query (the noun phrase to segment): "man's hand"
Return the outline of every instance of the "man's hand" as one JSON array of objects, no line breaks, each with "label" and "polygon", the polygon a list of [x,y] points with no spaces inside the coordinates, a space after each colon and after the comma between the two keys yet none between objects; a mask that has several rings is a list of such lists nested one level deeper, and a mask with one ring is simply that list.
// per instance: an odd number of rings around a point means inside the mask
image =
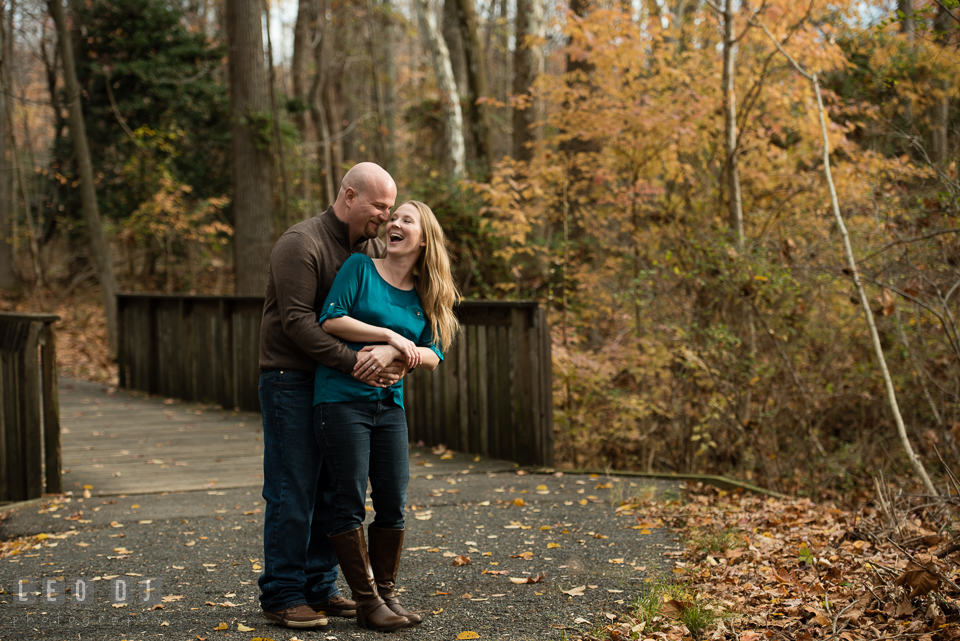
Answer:
[{"label": "man's hand", "polygon": [[408,371],[406,361],[400,351],[389,345],[374,345],[364,347],[358,354],[357,364],[352,373],[355,378],[373,387],[382,388],[398,382]]},{"label": "man's hand", "polygon": [[394,384],[403,378],[409,370],[407,366],[406,361],[401,358],[393,361],[376,373],[370,373],[366,378],[361,378],[354,372],[354,377],[363,382],[373,387],[383,388]]},{"label": "man's hand", "polygon": [[[377,374],[390,364],[395,360],[402,357],[401,352],[393,346],[387,345],[371,345],[365,347],[358,352],[356,365],[352,373],[354,377],[360,380],[366,380]],[[391,382],[396,382],[397,379]]]}]

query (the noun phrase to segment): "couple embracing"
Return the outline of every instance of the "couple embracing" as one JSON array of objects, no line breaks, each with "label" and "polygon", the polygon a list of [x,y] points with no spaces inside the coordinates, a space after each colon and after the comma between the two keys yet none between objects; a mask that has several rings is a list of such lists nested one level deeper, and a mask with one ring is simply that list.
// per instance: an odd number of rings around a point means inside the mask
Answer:
[{"label": "couple embracing", "polygon": [[[264,435],[264,570],[259,580],[261,609],[268,620],[294,629],[326,626],[326,615],[356,617],[360,627],[391,631],[420,624],[420,617],[400,606],[395,589],[404,536],[404,508],[409,477],[408,440],[401,379],[413,368],[436,369],[459,328],[452,308],[458,297],[442,230],[429,206],[411,200],[393,210],[398,190],[390,174],[374,163],[359,163],[345,174],[335,203],[323,213],[289,228],[272,250],[260,337],[260,398]],[[375,516],[365,535],[363,528],[368,478]],[[336,584],[338,562],[354,600],[339,595]],[[384,224],[386,243],[377,238]]]}]

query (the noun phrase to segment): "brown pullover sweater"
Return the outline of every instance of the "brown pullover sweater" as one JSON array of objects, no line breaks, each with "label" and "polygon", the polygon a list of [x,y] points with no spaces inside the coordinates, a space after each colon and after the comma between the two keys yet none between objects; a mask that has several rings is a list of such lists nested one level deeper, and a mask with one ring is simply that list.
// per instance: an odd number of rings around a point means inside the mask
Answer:
[{"label": "brown pullover sweater", "polygon": [[377,259],[385,253],[385,246],[381,240],[362,238],[350,248],[348,225],[337,218],[332,207],[325,212],[291,227],[279,238],[271,253],[260,337],[259,364],[261,369],[286,369],[314,373],[319,362],[348,374],[352,371],[357,359],[356,353],[336,338],[322,331],[317,321],[319,313],[338,271],[351,253],[362,252]]}]

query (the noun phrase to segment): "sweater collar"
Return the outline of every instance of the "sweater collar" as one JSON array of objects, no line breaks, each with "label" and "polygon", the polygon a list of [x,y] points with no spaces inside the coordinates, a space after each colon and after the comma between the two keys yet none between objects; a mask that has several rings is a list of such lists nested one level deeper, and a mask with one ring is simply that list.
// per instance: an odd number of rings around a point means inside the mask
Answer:
[{"label": "sweater collar", "polygon": [[334,212],[333,208],[331,205],[326,211],[319,215],[320,222],[328,229],[334,239],[343,247],[352,250],[361,246],[368,240],[363,236],[351,247],[349,240],[349,225],[338,218]]}]

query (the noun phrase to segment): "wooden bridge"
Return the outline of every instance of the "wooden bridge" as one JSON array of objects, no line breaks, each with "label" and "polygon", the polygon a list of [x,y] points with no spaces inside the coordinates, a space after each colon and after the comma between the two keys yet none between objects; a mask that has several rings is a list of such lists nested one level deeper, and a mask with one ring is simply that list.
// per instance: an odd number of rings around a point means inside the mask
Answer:
[{"label": "wooden bridge", "polygon": [[[147,295],[120,295],[120,389],[56,377],[54,315],[0,314],[0,504],[65,491],[117,494],[261,486],[262,480],[262,433],[257,397],[259,324],[263,298]],[[436,372],[414,371],[405,380],[405,396],[411,440],[420,446],[411,448],[413,474],[512,469],[516,464],[552,465],[553,441],[550,339],[543,310],[533,303],[467,302],[456,310],[465,329]]]},{"label": "wooden bridge", "polygon": [[[220,408],[214,405],[186,401],[135,391],[112,388],[101,384],[60,378],[60,389],[63,471],[63,489],[78,495],[86,489],[93,496],[204,490],[214,492],[229,488],[246,487],[260,489],[263,478],[263,448],[261,418],[258,412]],[[411,450],[411,475],[448,474],[467,470],[477,473],[515,469],[514,462],[482,458],[460,452],[455,453],[414,446]]]}]

